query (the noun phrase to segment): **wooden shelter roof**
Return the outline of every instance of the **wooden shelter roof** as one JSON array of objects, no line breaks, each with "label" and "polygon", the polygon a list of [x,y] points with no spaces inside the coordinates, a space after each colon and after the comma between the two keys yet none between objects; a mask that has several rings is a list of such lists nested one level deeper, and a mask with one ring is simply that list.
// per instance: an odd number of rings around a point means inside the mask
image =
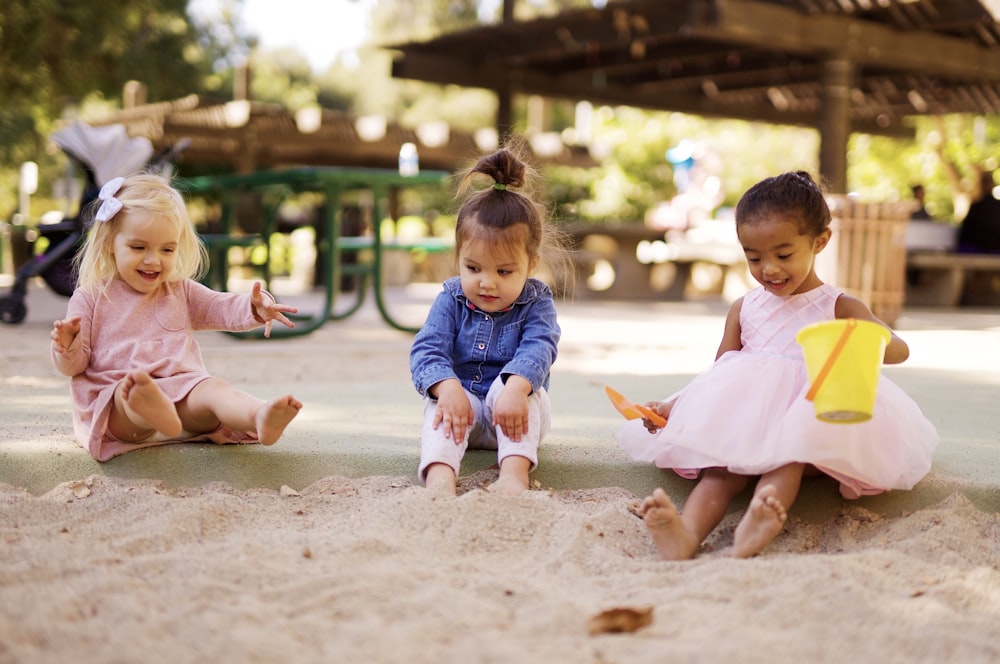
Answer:
[{"label": "wooden shelter roof", "polygon": [[902,126],[906,116],[924,113],[1000,113],[1000,25],[983,3],[976,0],[618,0],[601,9],[567,11],[549,18],[488,26],[394,47],[401,52],[393,67],[394,76],[462,86],[491,87],[504,83],[523,93],[778,123],[815,125],[822,102],[822,62],[832,57],[847,57],[855,68],[850,94],[852,123],[859,129],[880,132]]},{"label": "wooden shelter roof", "polygon": [[[95,126],[122,124],[130,136],[145,136],[159,152],[186,139],[189,143],[183,154],[183,162],[241,173],[265,169],[299,166],[326,166],[396,168],[401,144],[411,142],[417,146],[421,168],[435,170],[454,170],[466,167],[488,148],[478,145],[473,133],[449,129],[443,142],[422,140],[420,128],[408,128],[391,121],[384,121],[384,128],[373,138],[365,138],[358,117],[336,110],[318,109],[319,123],[313,128],[306,128],[295,115],[280,105],[246,100],[221,101],[193,95],[170,101],[135,105],[87,122]],[[593,167],[594,162],[584,148],[564,146],[556,155],[536,156],[539,163],[555,163]]]},{"label": "wooden shelter roof", "polygon": [[[923,114],[1000,112],[1000,2],[996,0],[610,0],[603,8],[566,11],[550,17],[484,26],[396,46],[393,76],[437,83],[490,88],[503,94],[520,93],[766,122],[817,127],[826,134],[860,132],[904,135],[913,133],[906,118]],[[833,142],[846,144],[846,139],[834,135]]]}]

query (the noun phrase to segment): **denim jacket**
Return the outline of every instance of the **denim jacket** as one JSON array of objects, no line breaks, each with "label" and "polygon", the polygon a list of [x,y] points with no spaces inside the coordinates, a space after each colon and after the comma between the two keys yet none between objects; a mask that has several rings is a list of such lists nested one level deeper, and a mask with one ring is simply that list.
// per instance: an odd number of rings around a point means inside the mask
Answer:
[{"label": "denim jacket", "polygon": [[465,389],[483,399],[497,376],[519,375],[529,381],[533,390],[548,386],[551,366],[556,358],[560,334],[552,292],[545,283],[530,277],[515,303],[506,311],[487,313],[475,308],[463,294],[459,276],[444,281],[443,289],[431,307],[426,322],[417,333],[410,352],[410,365],[414,386],[421,395],[428,396],[428,389],[440,381],[451,378],[458,378]]}]

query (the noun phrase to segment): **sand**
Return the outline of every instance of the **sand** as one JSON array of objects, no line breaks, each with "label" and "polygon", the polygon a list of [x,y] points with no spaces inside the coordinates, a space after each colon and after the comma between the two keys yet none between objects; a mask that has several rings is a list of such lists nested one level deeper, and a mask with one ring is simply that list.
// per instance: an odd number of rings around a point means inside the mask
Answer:
[{"label": "sand", "polygon": [[[494,662],[651,663],[699,661],[782,662],[1000,662],[1000,513],[975,505],[963,491],[894,503],[839,501],[834,484],[807,487],[785,530],[762,555],[745,561],[727,557],[741,508],[738,504],[692,562],[662,562],[632,506],[643,496],[620,486],[537,488],[517,498],[486,492],[495,470],[478,469],[462,478],[458,498],[435,497],[415,484],[414,472],[346,476],[333,471],[303,485],[242,486],[206,480],[185,486],[141,473],[206,459],[279,460],[292,449],[310,449],[310,427],[329,428],[322,415],[337,405],[310,400],[283,440],[271,448],[162,448],[103,466],[82,458],[71,437],[65,383],[46,365],[44,324],[6,344],[2,387],[8,409],[3,439],[15,458],[75,458],[59,468],[92,468],[39,492],[0,482],[0,662]],[[605,380],[637,391],[649,384],[627,383],[625,375],[641,369],[656,342],[675,368],[684,359],[711,352],[719,319],[713,313],[698,351],[642,332],[631,350],[578,335],[586,322],[566,315],[567,343],[555,384],[573,388],[578,411],[596,411],[592,420],[579,415],[581,435],[604,450],[617,419],[600,394]],[[318,336],[272,344],[204,337],[211,369],[263,396],[268,378],[249,367],[284,364],[304,386],[317,379],[314,360],[297,351],[324,340]],[[356,358],[329,389],[346,395],[351,384],[397,397],[370,379],[405,382],[405,339],[377,326],[353,331],[347,327],[321,331]],[[592,452],[572,445],[575,423],[557,417],[546,460],[551,465]],[[420,401],[404,386],[399,392],[398,431],[417,430]],[[34,421],[12,408],[19,391],[35,397],[41,410]],[[834,506],[817,517],[808,504],[821,499]],[[940,467],[929,483],[946,487]],[[600,375],[612,363],[619,376]],[[666,486],[682,503],[676,482]],[[24,442],[24,430],[41,443]],[[556,400],[561,413],[574,407]],[[594,620],[615,609],[609,621]]]},{"label": "sand", "polygon": [[[641,522],[628,508],[635,496],[616,488],[530,492],[516,499],[490,494],[477,486],[493,478],[490,470],[464,479],[459,498],[434,497],[405,477],[326,478],[304,489],[236,491],[226,485],[168,489],[154,481],[92,477],[62,484],[39,498],[8,486],[0,488],[0,645],[0,661],[459,662],[869,661],[984,662],[1000,659],[1000,516],[983,513],[958,494],[931,508],[889,519],[851,505],[829,522],[815,525],[795,519],[764,556],[742,561],[726,557],[736,520],[729,516],[694,562],[660,562]],[[651,610],[652,623],[633,632],[592,632],[591,619],[612,608]]]}]

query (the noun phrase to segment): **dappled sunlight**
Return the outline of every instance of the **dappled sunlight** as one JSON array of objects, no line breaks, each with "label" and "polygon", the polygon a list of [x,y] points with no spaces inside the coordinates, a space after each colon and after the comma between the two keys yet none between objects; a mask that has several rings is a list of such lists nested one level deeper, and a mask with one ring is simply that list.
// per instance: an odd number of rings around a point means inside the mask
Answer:
[{"label": "dappled sunlight", "polygon": [[[18,413],[27,413],[60,411],[71,412],[67,384],[62,384],[66,391],[55,394],[44,394],[25,392],[5,397],[4,402],[4,413],[11,415]],[[0,383],[3,388],[9,387],[7,383]]]},{"label": "dappled sunlight", "polygon": [[71,429],[67,429],[65,436],[43,438],[39,437],[29,438],[31,437],[11,438],[0,441],[0,449],[10,464],[14,459],[23,459],[29,461],[40,458],[36,455],[42,454],[49,455],[55,453],[90,460],[90,456],[83,448],[78,445],[73,437]]},{"label": "dappled sunlight", "polygon": [[17,376],[4,376],[0,378],[0,385],[23,388],[52,389],[58,389],[65,388],[67,384],[66,378],[60,377]]},{"label": "dappled sunlight", "polygon": [[708,367],[714,359],[722,333],[724,317],[712,315],[685,315],[681,327],[674,315],[668,313],[656,314],[654,309],[644,313],[641,309],[608,308],[607,315],[594,317],[590,311],[575,314],[569,306],[560,309],[560,324],[563,330],[559,357],[554,367],[554,372],[570,372],[591,375],[629,374],[638,375],[695,374]]},{"label": "dappled sunlight", "polygon": [[908,343],[910,350],[910,358],[901,366],[908,368],[959,370],[975,371],[981,373],[985,369],[993,368],[996,382],[1000,384],[1000,328],[978,330],[898,330],[897,333]]}]

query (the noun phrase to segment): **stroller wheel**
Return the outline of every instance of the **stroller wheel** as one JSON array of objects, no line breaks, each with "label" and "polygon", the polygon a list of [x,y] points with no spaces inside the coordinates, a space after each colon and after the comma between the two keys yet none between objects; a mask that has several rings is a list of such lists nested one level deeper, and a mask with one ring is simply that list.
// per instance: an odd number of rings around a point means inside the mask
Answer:
[{"label": "stroller wheel", "polygon": [[14,296],[0,298],[0,322],[7,324],[19,324],[26,318],[27,308],[22,299]]}]

